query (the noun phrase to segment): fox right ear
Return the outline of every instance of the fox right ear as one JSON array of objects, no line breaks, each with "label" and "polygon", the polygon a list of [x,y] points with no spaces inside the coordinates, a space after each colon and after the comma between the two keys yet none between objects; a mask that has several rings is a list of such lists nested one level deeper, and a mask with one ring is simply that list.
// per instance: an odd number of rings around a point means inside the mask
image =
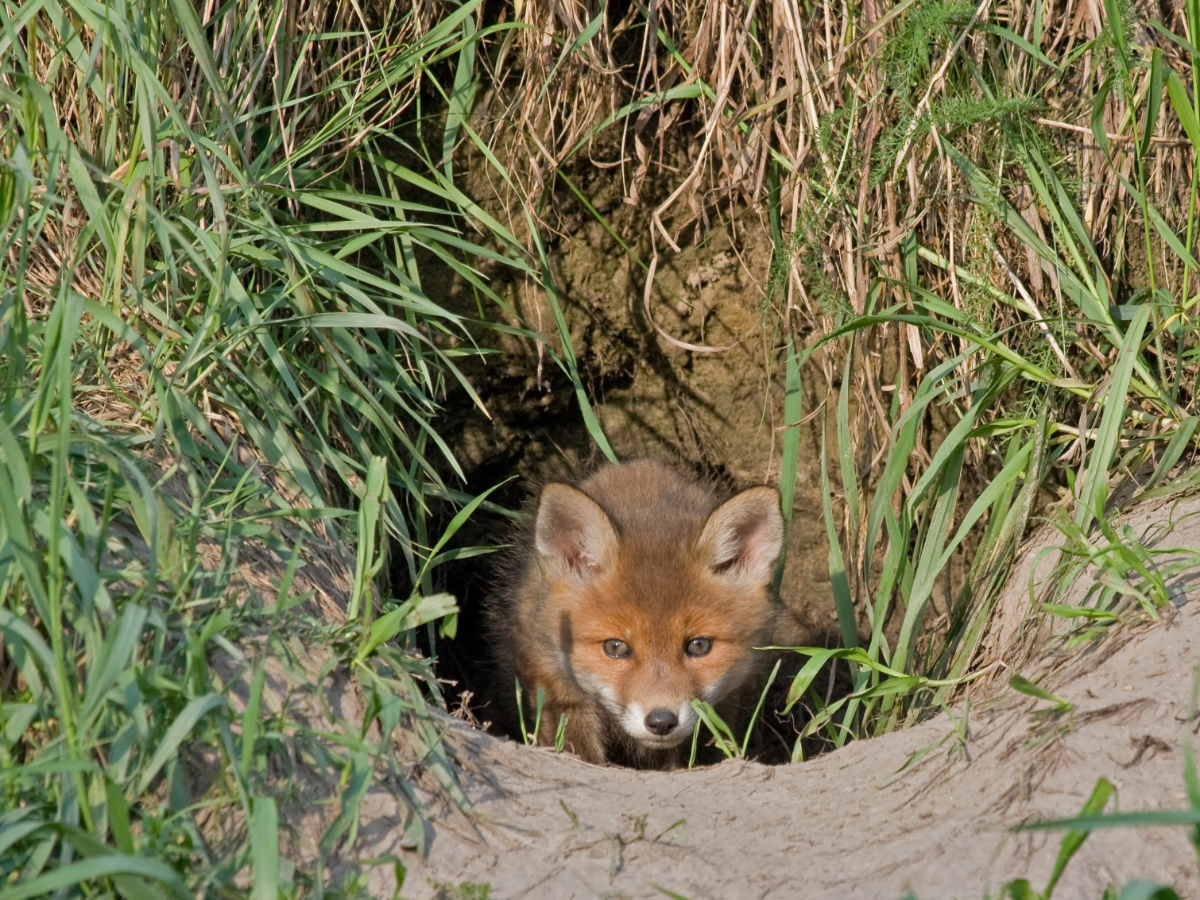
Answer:
[{"label": "fox right ear", "polygon": [[538,506],[535,530],[536,549],[550,576],[556,579],[570,577],[587,579],[609,567],[617,553],[617,536],[607,515],[600,506],[584,493],[565,484],[551,483],[542,490]]},{"label": "fox right ear", "polygon": [[723,573],[738,580],[747,580],[756,585],[765,585],[771,582],[776,562],[782,551],[784,532],[780,494],[772,488],[758,487],[746,490],[727,501],[711,514],[699,538],[698,547],[702,556],[715,572]]}]

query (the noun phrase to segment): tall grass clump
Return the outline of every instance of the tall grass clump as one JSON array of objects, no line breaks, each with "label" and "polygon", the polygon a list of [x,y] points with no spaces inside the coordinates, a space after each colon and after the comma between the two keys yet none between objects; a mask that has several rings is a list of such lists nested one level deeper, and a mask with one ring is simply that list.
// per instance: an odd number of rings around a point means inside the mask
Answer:
[{"label": "tall grass clump", "polygon": [[[411,760],[454,802],[466,803],[429,707],[441,701],[429,662],[415,650],[418,627],[454,629],[454,598],[432,592],[431,572],[456,553],[446,543],[479,502],[457,491],[458,463],[439,431],[440,407],[449,394],[483,406],[459,365],[477,353],[474,324],[425,290],[431,267],[457,280],[476,311],[498,302],[482,269],[508,268],[539,283],[537,259],[455,186],[451,155],[477,78],[475,46],[506,28],[479,29],[479,5],[300,2],[92,2],[28,0],[0,10],[0,603],[0,896],[225,896],[358,891],[357,875],[331,882],[328,867],[356,839],[358,806],[375,777],[390,785],[407,814],[406,845],[425,840]],[[299,871],[279,854],[300,839],[291,809],[323,810],[313,864]],[[362,697],[359,721],[344,721],[324,697],[332,678]],[[466,506],[440,535],[431,531],[438,502]],[[389,547],[402,554],[407,583],[386,586]],[[296,697],[311,704],[307,719],[295,716]]]},{"label": "tall grass clump", "polygon": [[[1092,41],[1051,60],[1041,52],[1043,11],[1036,8],[1024,32],[992,22],[973,37],[984,52],[981,66],[954,56],[979,22],[976,12],[941,56],[942,100],[925,105],[926,167],[937,168],[948,211],[990,221],[984,260],[954,259],[954,223],[943,250],[916,227],[899,238],[896,268],[882,268],[861,317],[826,335],[814,347],[880,326],[896,328],[900,355],[911,357],[914,388],[908,398],[897,381],[883,468],[877,483],[862,483],[839,409],[845,580],[835,586],[839,608],[865,610],[871,628],[868,646],[843,654],[859,667],[854,694],[819,714],[813,726],[841,718],[829,737],[838,743],[855,730],[854,716],[875,732],[944,704],[964,678],[992,663],[981,649],[992,625],[992,608],[1028,524],[1037,512],[1056,524],[1063,537],[1060,561],[1047,583],[1032,587],[1018,646],[991,647],[1012,664],[1041,650],[1039,620],[1052,615],[1074,620],[1066,645],[1100,635],[1112,622],[1139,608],[1153,615],[1169,602],[1157,556],[1128,531],[1118,535],[1120,510],[1152,492],[1189,450],[1196,431],[1193,302],[1195,189],[1182,209],[1173,205],[1175,180],[1194,178],[1196,143],[1183,159],[1164,160],[1160,147],[1186,144],[1162,130],[1177,134],[1195,120],[1194,106],[1160,46],[1133,47],[1131,14],[1114,2],[1106,5],[1105,29]],[[1079,87],[1082,78],[1089,145],[1055,144],[1057,122],[1028,114],[1054,96],[1057,81]],[[1118,235],[1095,215],[1095,188],[1078,177],[1079,157],[1123,195]],[[951,407],[953,425],[937,446],[922,452],[918,439],[926,409],[935,402]],[[953,556],[972,535],[973,559],[959,585],[946,584],[937,610],[933,595]],[[1099,567],[1101,587],[1076,608],[1055,601],[1091,567]],[[962,299],[964,285],[985,292],[1004,311],[982,322]],[[898,171],[916,149],[919,126],[896,123],[906,132],[892,163]],[[985,488],[964,492],[964,463],[973,459],[990,474]],[[988,120],[938,117],[938,109],[971,107],[987,108]],[[1188,55],[1179,67],[1191,79],[1197,60]],[[1159,25],[1172,51],[1182,40]],[[1188,34],[1200,23],[1195,10],[1188,11]],[[806,688],[803,677],[793,687],[793,700]],[[1157,169],[1159,201],[1149,173]]]}]

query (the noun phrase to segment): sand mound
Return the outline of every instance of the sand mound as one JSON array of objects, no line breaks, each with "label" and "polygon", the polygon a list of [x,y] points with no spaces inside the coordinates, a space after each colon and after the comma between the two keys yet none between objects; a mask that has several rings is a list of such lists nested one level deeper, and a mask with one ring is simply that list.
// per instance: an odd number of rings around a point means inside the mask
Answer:
[{"label": "sand mound", "polygon": [[[1162,620],[1123,629],[1047,672],[1046,656],[1025,667],[1074,707],[1056,718],[1034,713],[1051,705],[1007,690],[972,707],[965,733],[943,714],[912,729],[852,745],[802,764],[774,767],[736,761],[692,772],[644,772],[587,765],[569,756],[501,741],[456,722],[448,737],[464,767],[470,815],[448,808],[433,826],[425,855],[401,849],[395,808],[382,793],[366,799],[358,852],[365,857],[398,856],[408,868],[403,897],[480,896],[447,885],[488,884],[492,898],[685,897],[689,900],[779,897],[898,898],[910,889],[919,898],[982,898],[1012,878],[1029,878],[1036,890],[1044,887],[1058,853],[1061,832],[1011,832],[1015,823],[1076,815],[1101,776],[1117,786],[1116,808],[1127,811],[1186,807],[1182,770],[1192,679],[1200,646],[1200,599],[1188,602],[1182,590]],[[1195,856],[1183,828],[1121,828],[1095,832],[1070,865],[1054,897],[1100,899],[1105,886],[1141,877],[1172,885],[1184,896],[1200,896]],[[1171,544],[1200,548],[1200,528],[1189,518],[1167,540]],[[396,886],[391,867],[378,867],[372,876],[372,894],[389,897]],[[1136,526],[1182,512],[1170,505],[1128,517]],[[1023,601],[1024,582],[1007,594],[1010,606]],[[902,772],[907,760],[923,749],[929,752]]]}]

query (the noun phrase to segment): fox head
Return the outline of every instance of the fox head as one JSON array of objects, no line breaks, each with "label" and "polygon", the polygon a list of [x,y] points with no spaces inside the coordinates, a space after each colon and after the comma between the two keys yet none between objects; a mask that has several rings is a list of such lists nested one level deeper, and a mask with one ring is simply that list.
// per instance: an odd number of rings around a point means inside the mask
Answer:
[{"label": "fox head", "polygon": [[671,474],[680,489],[675,495],[662,489],[663,469],[624,467],[620,491],[587,493],[564,484],[547,484],[540,497],[535,526],[536,553],[544,591],[542,614],[561,665],[561,674],[606,710],[620,730],[644,750],[667,750],[690,738],[699,720],[690,702],[697,697],[714,705],[731,696],[756,668],[753,648],[769,641],[776,608],[769,589],[784,533],[778,492],[765,486],[747,490],[718,506],[703,490]]}]

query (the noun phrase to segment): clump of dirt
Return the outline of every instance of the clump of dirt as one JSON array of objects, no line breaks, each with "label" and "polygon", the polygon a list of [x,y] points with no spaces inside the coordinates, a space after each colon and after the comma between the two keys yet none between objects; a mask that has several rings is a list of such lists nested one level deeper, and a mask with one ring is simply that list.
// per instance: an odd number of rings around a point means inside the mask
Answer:
[{"label": "clump of dirt", "polygon": [[[692,899],[788,896],[802,886],[806,898],[900,897],[907,890],[922,898],[993,896],[1011,878],[1028,878],[1036,890],[1045,885],[1059,851],[1061,832],[1010,830],[1021,823],[1076,815],[1102,776],[1114,784],[1121,812],[1186,807],[1181,767],[1193,722],[1192,677],[1200,650],[1200,602],[1186,599],[1191,578],[1183,578],[1161,620],[1120,625],[1089,645],[1070,649],[1054,638],[1022,669],[1071,705],[1054,712],[1048,703],[1008,691],[1003,682],[1018,670],[995,657],[1005,676],[972,693],[974,702],[912,728],[847,746],[804,763],[771,767],[735,760],[695,771],[651,772],[587,765],[570,756],[495,739],[461,722],[448,723],[447,739],[462,767],[467,809],[442,801],[423,855],[402,849],[404,807],[379,786],[365,800],[356,857],[378,859],[394,854],[407,868],[404,897],[437,897],[447,884],[489,885],[493,898],[662,897],[665,890]],[[1182,827],[1099,830],[1087,840],[1054,893],[1061,900],[1100,897],[1106,885],[1144,878],[1173,885],[1181,896],[1200,896],[1195,854]],[[1154,522],[1179,522],[1168,542],[1173,546],[1200,547],[1200,500],[1177,507],[1138,508],[1125,519],[1139,534]],[[1001,603],[1015,622],[1031,619],[1024,571],[1053,540],[1046,536],[1026,547]],[[375,896],[390,895],[397,886],[394,868],[375,868],[369,888]],[[1080,581],[1067,600],[1079,600],[1090,586]]]}]

